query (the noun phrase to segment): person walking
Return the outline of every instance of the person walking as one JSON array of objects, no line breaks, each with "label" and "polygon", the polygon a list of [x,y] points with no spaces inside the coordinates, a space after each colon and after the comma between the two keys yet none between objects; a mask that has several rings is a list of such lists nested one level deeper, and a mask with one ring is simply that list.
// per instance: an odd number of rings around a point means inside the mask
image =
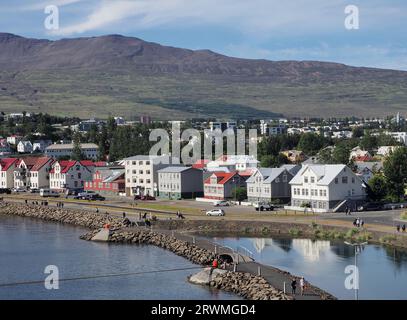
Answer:
[{"label": "person walking", "polygon": [[402,227],[402,232],[405,232],[406,230],[406,226],[404,223]]},{"label": "person walking", "polygon": [[305,281],[304,277],[301,277],[300,281],[301,295],[302,296],[304,295],[305,289]]},{"label": "person walking", "polygon": [[396,228],[397,232],[400,232],[400,225],[397,225]]},{"label": "person walking", "polygon": [[296,290],[297,282],[295,278],[292,278],[291,285],[292,294],[294,295],[296,294]]},{"label": "person walking", "polygon": [[126,213],[124,211],[122,214],[123,218],[126,218]]},{"label": "person walking", "polygon": [[213,272],[213,270],[218,268],[218,260],[215,258],[212,263],[212,264],[209,275],[211,276]]}]

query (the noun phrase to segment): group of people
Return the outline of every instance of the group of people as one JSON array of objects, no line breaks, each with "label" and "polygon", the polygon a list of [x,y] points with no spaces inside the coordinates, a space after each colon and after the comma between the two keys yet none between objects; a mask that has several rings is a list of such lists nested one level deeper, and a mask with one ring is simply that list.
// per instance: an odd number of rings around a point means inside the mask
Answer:
[{"label": "group of people", "polygon": [[353,224],[354,226],[360,228],[358,227],[363,227],[364,225],[364,221],[362,219],[358,218],[356,218],[353,222]]},{"label": "group of people", "polygon": [[402,226],[398,225],[396,227],[397,232],[400,232],[400,230],[403,232],[407,231],[406,230],[406,226],[404,223]]},{"label": "group of people", "polygon": [[62,208],[64,207],[64,203],[62,202],[57,202],[57,207]]},{"label": "group of people", "polygon": [[[48,201],[45,200],[40,202],[38,201],[32,201],[32,205],[35,205],[48,206],[49,202],[48,204]],[[25,200],[25,204],[28,204],[28,200],[26,198]]]},{"label": "group of people", "polygon": [[[306,283],[304,277],[301,277],[299,281],[300,285],[301,293],[301,295],[305,295],[304,294],[306,287]],[[297,280],[296,278],[292,278],[291,285],[291,291],[294,296],[296,294],[297,284]]]},{"label": "group of people", "polygon": [[352,211],[350,207],[346,207],[345,211],[345,215],[349,215],[350,216]]}]

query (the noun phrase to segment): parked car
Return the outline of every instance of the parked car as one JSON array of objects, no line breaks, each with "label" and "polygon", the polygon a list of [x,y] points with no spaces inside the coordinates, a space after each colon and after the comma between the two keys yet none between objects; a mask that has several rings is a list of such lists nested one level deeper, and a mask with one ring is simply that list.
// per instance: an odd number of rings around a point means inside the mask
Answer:
[{"label": "parked car", "polygon": [[215,201],[214,204],[215,207],[228,206],[230,206],[230,203],[228,201],[224,200],[218,200],[220,201]]},{"label": "parked car", "polygon": [[222,209],[214,209],[212,210],[206,211],[206,215],[209,216],[225,216],[225,211]]},{"label": "parked car", "polygon": [[35,188],[31,188],[33,189],[30,189],[30,193],[40,193],[40,189]]},{"label": "parked car", "polygon": [[148,195],[143,195],[145,196],[142,196],[141,195],[140,200],[145,201],[149,201],[156,200],[156,198],[152,196]]},{"label": "parked car", "polygon": [[379,211],[384,210],[384,205],[381,203],[365,203],[357,208],[357,211]]},{"label": "parked car", "polygon": [[74,199],[81,199],[86,200],[88,196],[97,194],[93,191],[84,191],[82,192],[76,193],[78,194],[74,196]]},{"label": "parked car", "polygon": [[12,191],[18,193],[22,192],[26,192],[26,189],[22,188],[13,188]]},{"label": "parked car", "polygon": [[97,200],[101,201],[105,201],[106,199],[106,198],[98,194],[92,194],[87,196],[87,200],[95,201]]},{"label": "parked car", "polygon": [[59,193],[53,190],[47,189],[40,189],[40,196],[43,197],[59,197],[60,195]]},{"label": "parked car", "polygon": [[0,194],[11,194],[11,189],[7,188],[0,188]]},{"label": "parked car", "polygon": [[253,204],[253,208],[254,207],[256,211],[264,211],[264,210],[268,211],[272,211],[274,210],[274,206],[272,204],[263,202],[257,202]]}]

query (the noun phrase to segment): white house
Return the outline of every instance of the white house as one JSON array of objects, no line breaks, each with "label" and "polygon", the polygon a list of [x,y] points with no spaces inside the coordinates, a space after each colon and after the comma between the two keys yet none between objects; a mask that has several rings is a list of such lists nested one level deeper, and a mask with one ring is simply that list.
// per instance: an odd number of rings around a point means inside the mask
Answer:
[{"label": "white house", "polygon": [[398,141],[404,144],[405,145],[407,145],[407,132],[385,132],[385,134],[389,135],[396,139]]},{"label": "white house", "polygon": [[[74,145],[71,143],[69,144],[53,144],[46,147],[45,152],[46,155],[54,158],[67,157],[71,157],[72,154],[74,149]],[[81,146],[81,151],[83,155],[85,158],[94,160],[98,158],[99,148],[96,144],[92,143],[82,143]]]},{"label": "white house", "polygon": [[290,182],[291,188],[291,205],[285,208],[297,210],[304,210],[304,207],[308,207],[317,212],[324,212],[335,211],[347,205],[353,207],[358,203],[366,199],[366,191],[364,183],[351,169],[344,165],[305,165]]},{"label": "white house", "polygon": [[62,192],[68,190],[83,189],[85,181],[89,181],[92,180],[92,177],[94,166],[90,167],[83,163],[79,161],[62,160],[60,161],[55,161],[52,166],[50,173],[50,189]]},{"label": "white house", "polygon": [[15,169],[17,165],[19,160],[16,158],[2,158],[4,159],[0,159],[0,188],[13,188],[14,186],[14,169]]},{"label": "white house", "polygon": [[48,140],[36,140],[38,141],[34,141],[32,145],[33,145],[33,152],[37,152],[44,153],[46,148],[47,147],[52,144],[52,141]]},{"label": "white house", "polygon": [[23,139],[23,137],[18,135],[12,135],[7,137],[7,141],[9,144],[16,145]]},{"label": "white house", "polygon": [[279,199],[283,201],[288,201],[291,196],[291,188],[288,182],[294,177],[287,169],[283,168],[258,168],[249,178],[246,182],[247,186],[247,191],[248,201],[254,202],[259,201],[269,202],[273,199]]},{"label": "white house", "polygon": [[254,156],[250,155],[223,155],[216,160],[208,162],[206,165],[207,169],[213,171],[218,169],[224,167],[232,171],[236,171],[240,172],[257,169],[259,162]]},{"label": "white house", "polygon": [[157,171],[171,165],[171,157],[167,155],[160,156],[138,155],[139,156],[130,157],[125,159],[125,177],[126,181],[125,183],[126,195],[131,195],[129,196],[137,195],[144,196],[142,195],[157,196],[159,191],[158,186],[158,173]]},{"label": "white house", "polygon": [[376,154],[383,157],[386,157],[395,151],[400,146],[383,146],[379,147],[377,152]]},{"label": "white house", "polygon": [[33,149],[33,146],[31,142],[30,141],[26,141],[22,140],[17,145],[17,151],[20,153],[32,153]]},{"label": "white house", "polygon": [[49,157],[26,157],[21,159],[17,166],[14,170],[14,188],[30,188],[32,189],[49,188],[49,172],[53,163],[53,159]]}]

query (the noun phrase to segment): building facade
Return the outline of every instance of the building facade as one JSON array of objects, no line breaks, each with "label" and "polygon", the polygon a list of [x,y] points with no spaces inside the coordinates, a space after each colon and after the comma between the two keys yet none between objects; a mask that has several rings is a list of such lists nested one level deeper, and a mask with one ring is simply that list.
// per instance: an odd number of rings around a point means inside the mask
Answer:
[{"label": "building facade", "polygon": [[233,199],[235,198],[235,192],[236,188],[241,187],[246,187],[245,178],[242,177],[236,172],[227,173],[223,172],[213,172],[204,182],[204,197],[208,199],[220,200]]},{"label": "building facade", "polygon": [[125,169],[120,167],[108,167],[104,168],[97,168],[94,173],[91,181],[85,181],[84,189],[88,191],[93,191],[101,194],[110,195],[118,195],[125,192]]},{"label": "building facade", "polygon": [[56,191],[63,192],[67,190],[80,190],[84,188],[84,182],[92,179],[93,166],[90,167],[83,164],[79,161],[69,160],[62,160],[60,161],[55,161],[52,166],[50,174],[49,188]]},{"label": "building facade", "polygon": [[16,168],[19,161],[17,158],[2,158],[4,159],[0,159],[0,188],[8,188],[10,189],[14,187],[14,169]]},{"label": "building facade", "polygon": [[291,187],[289,183],[293,176],[289,171],[284,168],[258,168],[246,182],[247,186],[247,191],[248,201],[253,202],[270,202],[273,200],[279,200],[283,202],[289,202],[291,195]]},{"label": "building facade", "polygon": [[303,210],[307,207],[317,212],[324,212],[335,211],[347,205],[353,208],[360,202],[366,200],[366,189],[363,181],[348,167],[344,165],[305,165],[290,182],[291,188],[291,209]]},{"label": "building facade", "polygon": [[188,199],[203,196],[203,174],[202,170],[184,166],[170,166],[158,171],[158,176],[159,192],[160,198],[171,199]]},{"label": "building facade", "polygon": [[142,196],[147,195],[157,197],[159,193],[158,184],[158,173],[157,171],[171,165],[171,157],[166,155],[162,156],[148,156],[140,155],[138,156],[130,157],[125,159],[125,174],[126,180],[125,184],[126,190],[126,195],[131,196],[137,195]]},{"label": "building facade", "polygon": [[[49,146],[45,149],[45,153],[46,155],[54,158],[67,157],[71,157],[74,149],[74,145],[71,143],[69,144],[53,144]],[[84,157],[88,159],[95,160],[98,158],[99,154],[99,148],[96,144],[92,143],[82,143],[81,146],[81,151]]]},{"label": "building facade", "polygon": [[14,170],[14,188],[32,189],[49,188],[49,174],[53,161],[53,159],[49,157],[25,157],[19,161],[17,166]]}]

